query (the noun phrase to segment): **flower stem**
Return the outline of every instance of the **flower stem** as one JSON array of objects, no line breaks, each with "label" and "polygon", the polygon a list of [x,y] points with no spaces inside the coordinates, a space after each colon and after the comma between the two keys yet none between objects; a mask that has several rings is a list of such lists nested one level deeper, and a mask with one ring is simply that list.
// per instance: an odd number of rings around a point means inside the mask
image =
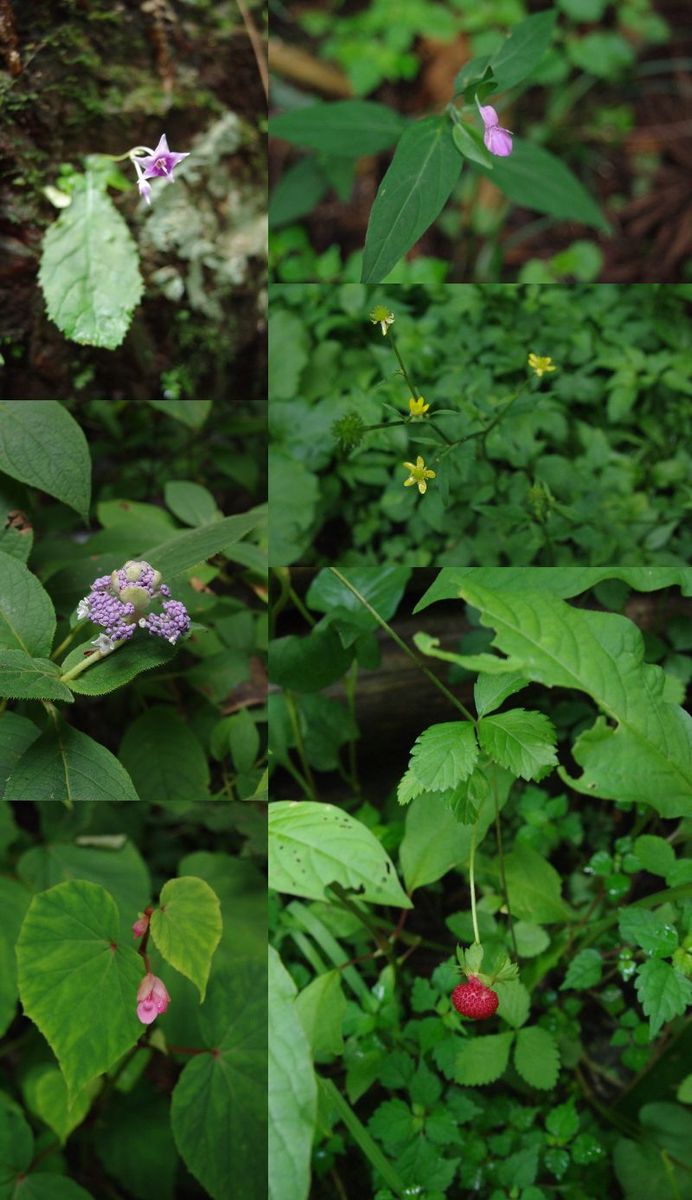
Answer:
[{"label": "flower stem", "polygon": [[56,660],[72,642],[77,635],[82,629],[86,623],[86,620],[76,625],[54,651],[51,656],[52,660]]},{"label": "flower stem", "polygon": [[373,617],[399,647],[415,664],[456,709],[463,713],[465,718],[475,724],[475,719],[469,711],[447,688],[435,674],[425,665],[386,621],[381,616],[361,593],[337,568],[331,566],[327,568],[337,577],[342,584],[350,590]]},{"label": "flower stem", "polygon": [[109,655],[123,644],[128,639],[121,639],[114,642],[110,649],[102,651],[96,651],[77,664],[64,674],[60,676],[60,682],[67,682],[75,678],[88,668]]},{"label": "flower stem", "polygon": [[472,827],[472,832],[469,859],[469,882],[470,890],[472,919],[475,943],[480,945],[480,939],[477,919],[475,885],[475,858],[477,826],[477,820]]},{"label": "flower stem", "polygon": [[420,394],[415,387],[404,363],[393,333],[390,327],[389,334],[389,338],[394,352],[400,367],[402,373],[411,393],[412,399],[417,400]]}]

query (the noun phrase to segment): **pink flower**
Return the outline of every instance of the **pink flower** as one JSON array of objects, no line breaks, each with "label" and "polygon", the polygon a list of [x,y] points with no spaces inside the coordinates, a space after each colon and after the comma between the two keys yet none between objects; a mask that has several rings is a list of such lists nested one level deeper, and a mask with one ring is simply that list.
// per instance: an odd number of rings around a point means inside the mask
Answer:
[{"label": "pink flower", "polygon": [[499,126],[499,119],[496,111],[493,106],[488,105],[484,106],[477,104],[485,126],[484,139],[485,146],[491,154],[504,157],[510,155],[512,151],[512,137],[511,132]]},{"label": "pink flower", "polygon": [[137,994],[137,1016],[143,1024],[148,1025],[152,1023],[158,1015],[166,1011],[170,998],[163,982],[151,973],[147,973],[141,981]]},{"label": "pink flower", "polygon": [[147,931],[149,924],[149,917],[146,913],[140,915],[139,919],[132,925],[133,935],[135,938],[142,937]]}]

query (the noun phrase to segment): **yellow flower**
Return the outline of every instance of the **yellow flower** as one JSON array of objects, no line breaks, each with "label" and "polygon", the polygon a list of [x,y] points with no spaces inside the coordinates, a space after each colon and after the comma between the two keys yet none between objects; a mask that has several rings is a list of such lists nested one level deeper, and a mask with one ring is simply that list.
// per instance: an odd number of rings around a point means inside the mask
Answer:
[{"label": "yellow flower", "polygon": [[423,417],[430,407],[430,404],[425,402],[423,397],[418,397],[417,399],[409,398],[409,405],[410,415],[413,417]]},{"label": "yellow flower", "polygon": [[540,379],[544,373],[555,371],[557,368],[552,363],[551,357],[541,357],[531,352],[528,357],[528,366],[533,369]]},{"label": "yellow flower", "polygon": [[436,472],[426,468],[423,457],[418,456],[415,464],[408,462],[402,463],[410,473],[409,477],[404,482],[405,487],[417,485],[421,495],[426,493],[427,487],[427,480],[432,479],[436,477]]},{"label": "yellow flower", "polygon": [[383,335],[386,335],[389,327],[393,324],[395,319],[394,314],[382,305],[377,305],[369,315],[370,321],[374,324],[379,324]]}]

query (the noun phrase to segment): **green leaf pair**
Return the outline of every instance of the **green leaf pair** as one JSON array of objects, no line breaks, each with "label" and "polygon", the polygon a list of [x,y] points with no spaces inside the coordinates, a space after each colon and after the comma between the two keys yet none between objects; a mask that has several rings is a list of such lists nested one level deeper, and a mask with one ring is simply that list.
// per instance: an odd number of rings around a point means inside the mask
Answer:
[{"label": "green leaf pair", "polygon": [[455,1069],[455,1080],[463,1086],[482,1086],[493,1082],[501,1077],[507,1067],[511,1048],[514,1043],[514,1065],[521,1076],[531,1087],[542,1090],[549,1090],[555,1086],[559,1071],[559,1052],[553,1035],[540,1025],[522,1027],[516,1033],[512,1032],[472,1037],[463,1042],[457,1053]]}]

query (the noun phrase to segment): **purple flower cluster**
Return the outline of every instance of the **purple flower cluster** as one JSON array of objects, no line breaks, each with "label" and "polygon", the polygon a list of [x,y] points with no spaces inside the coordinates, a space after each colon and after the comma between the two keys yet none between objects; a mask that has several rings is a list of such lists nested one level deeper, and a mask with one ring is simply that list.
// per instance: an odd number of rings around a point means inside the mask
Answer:
[{"label": "purple flower cluster", "polygon": [[145,628],[152,634],[166,638],[171,644],[175,644],[179,637],[186,633],[190,627],[190,618],[185,606],[181,601],[169,600],[163,603],[163,615],[152,613],[145,618],[139,620],[140,627]]},{"label": "purple flower cluster", "polygon": [[[90,594],[79,604],[77,613],[80,618],[87,616],[93,623],[102,627],[105,631],[106,638],[112,643],[131,638],[136,628],[134,617],[135,605],[124,601],[111,593],[111,577],[106,575],[97,579],[92,583]],[[102,634],[98,647],[103,650],[105,646]]]},{"label": "purple flower cluster", "polygon": [[93,643],[102,654],[115,648],[116,644],[131,638],[138,626],[145,629],[152,635],[164,637],[173,645],[190,627],[190,619],[183,602],[167,599],[163,600],[161,614],[147,612],[152,602],[162,597],[170,597],[170,589],[161,582],[161,575],[149,563],[130,560],[121,568],[92,582],[90,593],[78,604],[77,615],[81,620],[86,617],[104,630]]}]

